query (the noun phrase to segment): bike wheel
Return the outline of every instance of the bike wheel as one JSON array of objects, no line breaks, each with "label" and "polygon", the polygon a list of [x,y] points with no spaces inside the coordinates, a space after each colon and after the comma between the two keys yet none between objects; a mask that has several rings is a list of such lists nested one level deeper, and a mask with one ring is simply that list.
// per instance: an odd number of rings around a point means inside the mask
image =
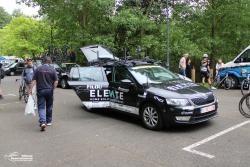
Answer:
[{"label": "bike wheel", "polygon": [[249,93],[249,87],[250,81],[248,79],[244,79],[241,84],[241,91],[242,95],[244,95],[248,93]]},{"label": "bike wheel", "polygon": [[216,76],[215,79],[213,81],[212,86],[218,88],[220,84],[220,82],[218,78]]},{"label": "bike wheel", "polygon": [[28,101],[28,96],[29,96],[28,92],[28,88],[25,86],[23,92],[24,102],[27,103]]},{"label": "bike wheel", "polygon": [[239,103],[239,110],[242,115],[247,118],[250,118],[250,93],[249,93],[245,95],[241,98],[241,99]]},{"label": "bike wheel", "polygon": [[224,82],[224,89],[228,90],[229,89],[232,87],[232,80],[231,80],[227,77]]},{"label": "bike wheel", "polygon": [[23,91],[21,86],[19,89],[19,100],[21,100],[23,96]]}]

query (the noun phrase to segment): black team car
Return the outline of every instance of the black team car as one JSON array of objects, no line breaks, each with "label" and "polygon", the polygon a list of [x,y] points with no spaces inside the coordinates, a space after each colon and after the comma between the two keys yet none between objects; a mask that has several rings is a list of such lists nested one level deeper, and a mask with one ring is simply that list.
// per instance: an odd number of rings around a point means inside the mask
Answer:
[{"label": "black team car", "polygon": [[194,124],[207,121],[217,116],[218,103],[216,98],[213,93],[208,89],[195,83],[181,79],[175,74],[165,68],[150,61],[136,60],[119,60],[110,52],[107,49],[97,45],[81,48],[91,66],[87,67],[76,67],[71,69],[69,85],[73,88],[81,100],[83,105],[88,109],[108,108],[135,115],[141,118],[144,127],[153,130],[159,130],[164,127],[168,127],[174,124]]}]

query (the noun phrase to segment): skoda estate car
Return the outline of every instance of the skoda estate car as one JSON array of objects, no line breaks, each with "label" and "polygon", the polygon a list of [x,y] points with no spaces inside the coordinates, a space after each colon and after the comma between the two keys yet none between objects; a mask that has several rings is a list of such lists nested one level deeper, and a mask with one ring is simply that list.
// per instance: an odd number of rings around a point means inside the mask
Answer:
[{"label": "skoda estate car", "polygon": [[[218,103],[216,98],[213,93],[208,89],[195,83],[181,79],[179,76],[173,73],[162,66],[149,62],[141,60],[118,60],[111,53],[100,46],[88,46],[81,49],[92,65],[87,67],[75,67],[71,69],[69,85],[73,88],[76,93],[85,107],[90,110],[92,109],[107,108],[135,115],[141,118],[143,125],[147,128],[153,130],[159,130],[164,127],[168,127],[174,124],[194,124],[207,121],[217,116]],[[105,58],[101,63],[100,57]],[[92,62],[94,62],[99,62],[96,64]]]}]

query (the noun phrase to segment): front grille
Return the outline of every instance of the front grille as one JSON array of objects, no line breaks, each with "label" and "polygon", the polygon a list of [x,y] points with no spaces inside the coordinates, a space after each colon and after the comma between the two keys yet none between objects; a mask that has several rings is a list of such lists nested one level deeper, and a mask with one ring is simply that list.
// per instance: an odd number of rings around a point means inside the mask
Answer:
[{"label": "front grille", "polygon": [[209,119],[215,116],[216,116],[217,112],[215,111],[211,111],[211,112],[198,116],[192,116],[190,120],[190,122],[197,122],[197,121],[201,122],[201,121]]},{"label": "front grille", "polygon": [[215,98],[214,98],[213,94],[209,94],[209,95],[205,97],[206,96],[202,97],[199,97],[191,99],[192,102],[196,105],[203,105],[208,104],[214,102]]}]

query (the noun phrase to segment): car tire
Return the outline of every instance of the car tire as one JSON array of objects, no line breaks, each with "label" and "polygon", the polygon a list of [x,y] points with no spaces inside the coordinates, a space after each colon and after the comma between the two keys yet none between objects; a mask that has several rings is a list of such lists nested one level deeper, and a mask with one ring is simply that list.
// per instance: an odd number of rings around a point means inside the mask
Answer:
[{"label": "car tire", "polygon": [[142,122],[145,128],[152,130],[159,130],[163,129],[163,119],[161,111],[154,105],[152,104],[145,104],[142,108],[140,114]]},{"label": "car tire", "polygon": [[68,87],[68,85],[66,79],[62,79],[60,83],[62,89],[67,89]]},{"label": "car tire", "polygon": [[10,76],[14,76],[15,74],[14,70],[13,72],[12,70],[10,73]]}]

